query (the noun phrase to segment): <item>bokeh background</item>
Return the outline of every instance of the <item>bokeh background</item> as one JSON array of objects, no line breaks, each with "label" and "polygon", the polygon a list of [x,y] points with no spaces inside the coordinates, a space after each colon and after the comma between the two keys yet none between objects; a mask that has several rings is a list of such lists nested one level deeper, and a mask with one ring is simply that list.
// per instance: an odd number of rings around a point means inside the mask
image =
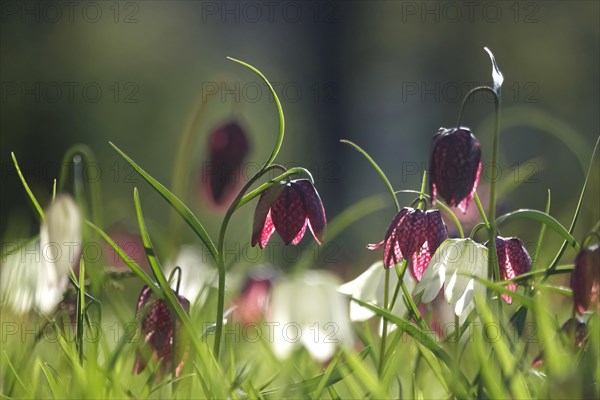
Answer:
[{"label": "bokeh background", "polygon": [[[15,153],[34,192],[46,205],[63,155],[75,143],[86,143],[95,153],[99,164],[88,172],[91,179],[100,178],[104,211],[103,227],[136,231],[131,189],[139,186],[144,210],[158,243],[166,241],[169,207],[107,144],[113,141],[156,178],[169,187],[181,133],[197,101],[206,102],[208,111],[197,128],[186,200],[215,237],[224,212],[211,208],[199,189],[203,162],[207,159],[206,136],[218,125],[236,118],[247,129],[252,148],[246,172],[254,170],[270,153],[277,130],[277,114],[267,87],[251,72],[225,58],[230,55],[256,66],[274,83],[286,116],[286,136],[278,161],[287,166],[305,166],[313,172],[330,221],[351,205],[374,194],[385,193],[385,187],[363,157],[338,140],[347,138],[364,147],[387,173],[396,189],[419,189],[422,174],[428,163],[431,138],[439,127],[455,125],[463,96],[475,85],[491,82],[491,66],[483,47],[491,47],[504,74],[500,170],[501,175],[500,213],[519,208],[544,209],[549,189],[552,194],[552,215],[568,227],[599,130],[599,3],[595,1],[525,1],[468,2],[364,1],[322,2],[168,1],[33,2],[2,1],[0,28],[2,207],[0,225],[3,241],[35,234],[40,227],[13,167],[10,152]],[[381,256],[363,246],[381,240],[395,211],[389,198],[386,207],[365,217],[344,232],[318,263],[350,279]],[[464,124],[472,128],[482,143],[484,163],[490,159],[493,111],[492,99],[478,95],[465,111]],[[598,172],[592,178],[575,237],[580,241],[598,219]],[[246,246],[250,240],[252,204],[238,213],[229,232],[231,246]],[[501,228],[504,236],[519,234],[527,244],[535,241],[539,226],[531,222],[518,222]],[[545,261],[552,257],[561,241],[556,234],[547,233]],[[296,253],[283,254],[281,245],[270,261],[285,268]],[[484,172],[480,191],[485,201],[489,175]],[[209,95],[223,79],[227,83],[219,95]],[[186,229],[183,242],[198,242]],[[408,205],[414,196],[402,195],[401,204]],[[306,237],[301,246],[311,246]]]}]

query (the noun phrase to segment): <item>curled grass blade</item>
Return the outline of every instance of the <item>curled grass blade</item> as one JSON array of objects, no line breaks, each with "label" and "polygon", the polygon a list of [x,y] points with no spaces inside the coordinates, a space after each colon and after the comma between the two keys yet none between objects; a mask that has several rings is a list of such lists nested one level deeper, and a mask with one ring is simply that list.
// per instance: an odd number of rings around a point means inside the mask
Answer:
[{"label": "curled grass blade", "polygon": [[269,81],[258,69],[247,63],[237,59],[231,57],[227,57],[228,59],[237,63],[249,69],[258,75],[265,83],[268,87],[275,101],[277,109],[279,120],[279,130],[277,138],[273,149],[271,154],[265,163],[262,169],[267,167],[275,160],[280,149],[284,138],[285,128],[285,121],[281,103],[273,87]]},{"label": "curled grass blade", "polygon": [[197,218],[186,205],[163,185],[151,176],[115,145],[109,141],[109,143],[112,147],[163,197],[180,215],[193,230],[205,245],[216,262],[218,253],[214,244],[203,226],[198,220]]},{"label": "curled grass blade", "polygon": [[400,206],[396,196],[396,194],[389,180],[383,171],[371,156],[363,149],[355,143],[349,140],[344,139],[339,142],[347,144],[363,155],[379,175],[383,181],[390,193],[397,209],[397,211],[400,211]]}]

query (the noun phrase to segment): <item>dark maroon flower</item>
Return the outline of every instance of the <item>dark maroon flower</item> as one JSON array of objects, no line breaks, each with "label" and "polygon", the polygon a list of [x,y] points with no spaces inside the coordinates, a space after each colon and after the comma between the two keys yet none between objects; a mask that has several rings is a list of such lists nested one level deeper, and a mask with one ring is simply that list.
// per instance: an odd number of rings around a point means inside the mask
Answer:
[{"label": "dark maroon flower", "polygon": [[479,142],[467,127],[449,129],[441,128],[433,138],[433,142],[429,169],[428,173],[429,177],[431,198],[434,203],[438,194],[446,201],[449,206],[457,206],[465,214],[469,203],[474,196],[481,172],[481,151]]},{"label": "dark maroon flower", "polygon": [[258,243],[260,248],[263,249],[276,229],[286,245],[299,243],[305,232],[308,225],[317,243],[321,244],[323,240],[323,235],[326,224],[326,216],[321,199],[312,183],[306,179],[275,183],[262,193],[255,211],[252,238],[252,247]]},{"label": "dark maroon flower", "polygon": [[[529,272],[531,268],[532,262],[531,258],[521,240],[515,237],[511,238],[505,238],[498,236],[496,239],[496,244],[500,276],[500,280],[509,280],[514,278],[519,275]],[[502,297],[507,304],[512,304],[512,298],[506,294],[502,294]],[[516,291],[517,286],[515,283],[507,284],[507,290]]]},{"label": "dark maroon flower", "polygon": [[383,241],[377,244],[371,244],[367,246],[370,250],[377,249],[385,243],[384,252],[384,267],[388,268],[398,263],[402,259],[407,259],[410,270],[417,281],[421,280],[422,276],[430,261],[432,256],[442,242],[448,238],[447,229],[441,217],[439,210],[424,211],[406,207],[397,214],[390,225]]},{"label": "dark maroon flower", "polygon": [[241,165],[249,151],[249,143],[245,132],[237,122],[230,122],[214,130],[209,137],[209,160],[203,171],[202,182],[210,200],[217,206],[227,206],[235,194],[235,189],[242,183],[241,174]]},{"label": "dark maroon flower", "polygon": [[596,303],[596,309],[600,314],[600,246],[596,245],[588,248],[582,248],[575,259],[575,267],[571,276],[570,285],[573,291],[573,300],[575,309],[579,314],[583,314],[586,310],[590,309],[593,304]]},{"label": "dark maroon flower", "polygon": [[[141,332],[144,344],[137,350],[134,367],[134,373],[138,374],[144,370],[151,355],[155,361],[161,360],[160,370],[157,378],[165,375],[175,367],[175,375],[178,376],[183,366],[184,360],[184,354],[187,350],[187,346],[183,344],[183,338],[178,335],[180,328],[180,323],[172,313],[165,301],[154,298],[152,291],[148,286],[144,286],[138,300],[136,311],[136,319],[141,312],[146,312],[141,321]],[[182,296],[178,296],[178,300],[186,312],[189,312],[190,302]],[[174,331],[177,336],[175,340],[177,344],[174,347]]]}]

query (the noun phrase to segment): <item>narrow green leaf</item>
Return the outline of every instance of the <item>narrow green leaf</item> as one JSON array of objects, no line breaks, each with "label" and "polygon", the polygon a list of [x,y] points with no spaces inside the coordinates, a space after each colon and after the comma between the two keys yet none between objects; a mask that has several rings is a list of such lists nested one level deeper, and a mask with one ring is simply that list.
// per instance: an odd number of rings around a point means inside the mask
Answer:
[{"label": "narrow green leaf", "polygon": [[452,370],[456,371],[458,378],[457,382],[448,382],[459,397],[469,397],[469,383],[465,376],[461,372],[459,367],[449,354],[439,345],[434,337],[428,332],[423,331],[418,327],[402,319],[379,307],[355,298],[351,299],[360,305],[369,309],[381,317],[396,324],[398,328],[410,335],[431,351]]},{"label": "narrow green leaf", "polygon": [[533,307],[533,301],[528,297],[521,294],[517,292],[514,292],[506,288],[505,285],[501,285],[490,281],[488,279],[482,278],[478,276],[472,276],[467,274],[463,274],[459,273],[459,275],[464,275],[475,278],[474,279],[490,289],[500,294],[506,294],[510,296],[519,303],[528,307]]},{"label": "narrow green leaf", "polygon": [[[505,341],[503,334],[496,340],[490,340],[490,344],[493,349],[505,377],[509,382],[509,388],[513,398],[524,399],[530,398],[525,382],[524,378],[517,367],[518,363],[513,356]],[[483,324],[484,328],[490,326],[501,326],[494,316],[487,303],[489,301],[485,298],[477,295],[475,301],[478,312]],[[485,369],[485,365],[482,369]]]},{"label": "narrow green leaf", "polygon": [[313,393],[312,398],[314,400],[320,398],[323,391],[328,385],[327,384],[341,356],[342,352],[339,350],[327,367],[321,378],[317,387]]},{"label": "narrow green leaf", "polygon": [[498,217],[496,221],[498,225],[505,222],[515,219],[522,218],[533,220],[544,224],[553,230],[565,239],[565,241],[577,250],[579,250],[580,246],[568,230],[560,224],[556,219],[542,211],[530,209],[521,209],[503,215],[503,216]]},{"label": "narrow green leaf", "polygon": [[[582,189],[579,198],[577,206],[569,229],[569,233],[573,233],[583,202],[583,200],[594,163],[594,160],[598,150],[600,143],[600,136],[596,142],[590,161]],[[554,259],[551,263],[548,269],[548,272],[552,272],[556,267],[566,248],[569,241],[565,240],[562,245]],[[549,276],[547,273],[546,278]]]},{"label": "narrow green leaf", "polygon": [[[205,343],[201,343],[189,317],[182,307],[170,286],[162,270],[154,252],[153,246],[147,229],[141,207],[139,196],[139,192],[134,187],[134,203],[141,236],[151,268],[169,306],[176,314],[187,334],[189,339],[197,354],[201,359],[205,371],[210,372],[216,372],[217,376],[212,375],[208,382],[219,382],[218,386],[222,392],[223,385],[226,380],[222,373],[220,368],[214,357],[209,353]],[[212,390],[217,390],[216,385],[213,385]]]},{"label": "narrow green leaf", "polygon": [[28,386],[25,385],[19,376],[8,355],[6,351],[7,350],[3,350],[4,355],[7,361],[7,363],[13,375],[13,376],[16,380],[21,386],[28,394],[30,397],[30,393],[28,389]]},{"label": "narrow green leaf", "polygon": [[[287,390],[292,392],[307,393],[312,393],[317,389],[327,371],[323,373],[288,386]],[[324,387],[330,386],[344,379],[349,374],[353,371],[348,369],[349,363],[338,363],[331,372],[324,385]],[[363,361],[369,353],[370,348],[364,348],[357,356]],[[278,389],[273,389],[262,394],[278,392]]]},{"label": "narrow green leaf", "polygon": [[128,256],[126,252],[119,247],[102,229],[95,225],[86,219],[85,223],[89,226],[101,236],[115,252],[121,259],[146,285],[150,287],[156,295],[160,298],[164,297],[160,289],[156,284],[137,263]]},{"label": "narrow green leaf", "polygon": [[206,246],[214,260],[217,260],[217,255],[218,253],[214,244],[203,226],[187,206],[164,186],[150,175],[138,165],[128,156],[112,143],[108,143],[144,178],[181,216],[194,231]]},{"label": "narrow green leaf", "polygon": [[478,393],[478,398],[505,399],[512,398],[502,383],[500,371],[498,365],[491,358],[491,350],[487,348],[483,337],[483,333],[480,334],[475,334],[473,340],[475,350],[480,366],[479,373],[488,392],[486,396],[481,396],[482,393]]},{"label": "narrow green leaf", "polygon": [[376,375],[367,370],[359,357],[352,351],[345,351],[344,353],[348,361],[348,365],[354,370],[354,374],[374,398],[385,398],[389,397],[387,392],[382,387]]},{"label": "narrow green leaf", "polygon": [[39,361],[39,365],[43,372],[45,376],[51,391],[54,398],[57,398],[58,396],[57,384],[52,373],[42,361]]}]

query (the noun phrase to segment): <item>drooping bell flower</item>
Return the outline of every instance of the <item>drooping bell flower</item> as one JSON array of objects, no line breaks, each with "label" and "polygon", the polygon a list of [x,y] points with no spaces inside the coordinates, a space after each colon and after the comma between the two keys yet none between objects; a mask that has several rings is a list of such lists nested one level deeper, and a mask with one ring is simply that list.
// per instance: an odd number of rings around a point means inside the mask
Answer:
[{"label": "drooping bell flower", "polygon": [[279,276],[278,271],[271,267],[262,266],[257,268],[250,272],[242,288],[240,295],[233,303],[237,305],[232,314],[232,319],[246,325],[259,322],[268,312],[270,295],[273,284]]},{"label": "drooping bell flower", "polygon": [[481,151],[479,142],[467,127],[446,129],[442,128],[434,135],[428,174],[429,176],[431,200],[435,202],[437,195],[441,196],[449,206],[457,206],[464,213],[475,194],[481,171]]},{"label": "drooping bell flower", "polygon": [[81,231],[82,217],[79,208],[70,196],[62,194],[57,196],[45,212],[45,218],[41,225],[39,240],[29,241],[19,246],[3,260],[0,279],[0,296],[2,304],[7,306],[19,315],[32,310],[45,314],[51,313],[61,301],[68,285],[69,270],[78,268],[82,246],[82,235]]},{"label": "drooping bell flower", "polygon": [[258,244],[260,248],[264,248],[275,230],[279,233],[285,244],[298,244],[304,235],[307,225],[318,244],[322,244],[326,218],[325,211],[319,195],[311,182],[305,178],[283,182],[275,183],[262,193],[255,210],[252,239],[252,246]]},{"label": "drooping bell flower", "polygon": [[[141,322],[141,332],[144,342],[136,352],[133,374],[139,374],[144,370],[150,358],[161,362],[157,379],[165,375],[175,367],[175,376],[179,375],[184,363],[185,354],[187,350],[187,342],[184,343],[180,334],[180,324],[169,308],[166,302],[160,299],[155,299],[151,290],[148,286],[144,286],[139,297],[136,310],[136,319],[140,313],[144,313]],[[177,297],[185,312],[189,312],[190,302],[182,296]]]},{"label": "drooping bell flower", "polygon": [[575,268],[571,275],[570,285],[573,291],[573,300],[575,310],[580,314],[593,307],[595,302],[595,310],[600,313],[600,245],[597,244],[588,248],[582,248],[575,259]]},{"label": "drooping bell flower", "polygon": [[[522,274],[529,272],[531,268],[532,261],[530,256],[521,240],[515,237],[509,238],[505,238],[498,236],[496,239],[496,244],[500,276],[500,280],[510,280]],[[502,294],[502,297],[507,304],[512,304],[512,298],[506,294]],[[507,290],[516,291],[517,286],[515,283],[507,284]]]},{"label": "drooping bell flower", "polygon": [[242,182],[242,164],[249,151],[249,142],[245,131],[237,122],[230,122],[214,130],[209,137],[208,142],[209,151],[208,164],[204,165],[202,176],[203,187],[212,203],[217,206],[228,206],[235,195],[236,189]]},{"label": "drooping bell flower", "polygon": [[367,245],[367,249],[374,250],[385,244],[384,251],[384,267],[389,268],[404,259],[408,260],[408,267],[416,280],[420,281],[422,276],[438,246],[448,237],[446,226],[443,221],[439,210],[430,210],[426,211],[405,207],[393,219],[384,238],[380,243]]}]

